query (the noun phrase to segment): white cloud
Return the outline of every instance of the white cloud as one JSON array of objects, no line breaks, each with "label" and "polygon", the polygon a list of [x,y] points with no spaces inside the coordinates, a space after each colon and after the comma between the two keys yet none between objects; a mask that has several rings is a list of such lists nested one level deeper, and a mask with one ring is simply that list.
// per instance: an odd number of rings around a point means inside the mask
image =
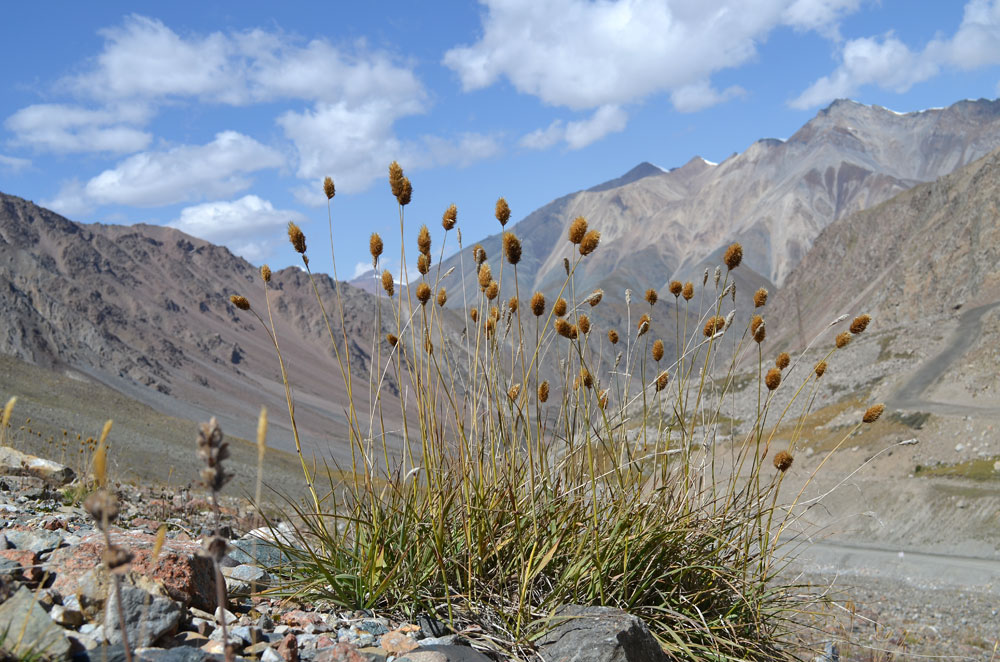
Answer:
[{"label": "white cloud", "polygon": [[90,214],[95,208],[94,202],[87,197],[83,184],[78,180],[74,179],[63,183],[56,197],[40,201],[40,205],[72,219],[79,220],[83,216]]},{"label": "white cloud", "polygon": [[[503,76],[519,91],[537,96],[545,103],[579,110],[636,102],[652,94],[675,91],[709,80],[714,72],[744,64],[755,56],[757,44],[779,25],[829,32],[843,15],[857,9],[858,0],[718,0],[711,2],[644,0],[592,1],[582,0],[556,0],[534,3],[523,0],[485,0],[482,36],[476,43],[453,48],[444,55],[443,63],[457,72],[466,91],[487,87]],[[544,144],[546,134],[535,137]]]},{"label": "white cloud", "polygon": [[617,105],[607,105],[599,108],[587,119],[565,123],[561,120],[556,120],[546,128],[536,130],[522,137],[519,142],[521,146],[530,149],[546,149],[560,142],[565,142],[568,148],[573,150],[582,148],[600,139],[609,134],[622,131],[627,123],[628,115]]},{"label": "white cloud", "polygon": [[257,170],[280,167],[284,158],[274,149],[261,144],[249,137],[233,131],[216,134],[215,140],[205,145],[185,145],[158,152],[144,152],[131,156],[88,181],[84,188],[85,196],[97,204],[119,204],[139,206],[158,206],[210,197],[227,196],[249,187],[252,183],[246,175]]},{"label": "white cloud", "polygon": [[905,92],[914,85],[932,78],[949,69],[965,70],[1000,64],[1000,0],[971,0],[965,5],[962,23],[951,38],[939,38],[929,41],[922,50],[914,51],[891,33],[880,38],[865,37],[845,42],[841,52],[841,63],[832,73],[817,80],[796,98],[790,102],[791,106],[804,109],[824,104],[837,98],[852,96],[865,85],[873,85],[896,92]]},{"label": "white cloud", "polygon": [[304,223],[307,219],[300,213],[289,210],[274,209],[272,203],[255,195],[248,195],[234,201],[214,201],[187,207],[181,210],[179,218],[169,223],[171,227],[212,242],[226,244],[234,252],[251,261],[256,261],[268,255],[273,242],[252,239],[253,234],[264,233],[284,226],[290,221]]},{"label": "white cloud", "polygon": [[707,79],[678,88],[671,93],[672,103],[679,112],[695,112],[718,104],[738,96],[744,96],[746,93],[744,89],[738,86],[732,86],[721,92],[714,89]]},{"label": "white cloud", "polygon": [[31,161],[27,159],[0,154],[0,169],[5,169],[14,172],[18,172],[31,166]]},{"label": "white cloud", "polygon": [[26,107],[11,115],[4,123],[6,128],[15,134],[14,144],[28,145],[37,149],[61,153],[88,152],[108,152],[114,154],[122,154],[143,149],[149,144],[152,138],[150,134],[134,127],[147,121],[149,113],[145,106],[125,105],[103,109],[88,109],[77,106],[57,104],[39,104]]}]

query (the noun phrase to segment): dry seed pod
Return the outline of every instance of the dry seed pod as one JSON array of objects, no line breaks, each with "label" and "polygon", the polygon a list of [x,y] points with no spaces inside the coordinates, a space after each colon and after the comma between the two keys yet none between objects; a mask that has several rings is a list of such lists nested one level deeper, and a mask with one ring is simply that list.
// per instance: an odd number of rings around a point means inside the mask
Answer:
[{"label": "dry seed pod", "polygon": [[478,282],[481,289],[485,291],[492,281],[493,282],[491,269],[488,263],[482,263],[479,268],[478,273]]},{"label": "dry seed pod", "polygon": [[835,340],[835,344],[838,349],[845,347],[850,343],[852,337],[849,331],[845,331],[838,335]]},{"label": "dry seed pod", "polygon": [[814,370],[817,379],[823,376],[827,368],[827,362],[822,360],[815,365]]},{"label": "dry seed pod", "polygon": [[418,256],[417,263],[418,272],[422,275],[425,275],[429,272],[431,264],[431,258],[429,254],[420,253]]},{"label": "dry seed pod", "polygon": [[457,221],[457,208],[454,203],[447,208],[442,217],[442,226],[447,231],[453,229]]},{"label": "dry seed pod", "polygon": [[717,266],[715,270],[714,277],[714,284],[717,289],[719,282],[721,278],[721,267]]},{"label": "dry seed pod", "polygon": [[762,322],[758,327],[753,333],[753,339],[759,344],[765,340],[766,336],[766,325]]},{"label": "dry seed pod", "polygon": [[588,226],[587,222],[584,217],[578,215],[570,225],[568,233],[568,238],[571,243],[576,244],[580,244],[587,232]]},{"label": "dry seed pod", "polygon": [[718,332],[724,329],[725,325],[725,319],[721,316],[712,316],[707,320],[703,330],[703,335],[709,338],[713,336]]},{"label": "dry seed pod", "polygon": [[658,339],[654,343],[652,349],[652,356],[655,362],[659,362],[663,358],[664,354],[664,346],[662,340]]},{"label": "dry seed pod", "polygon": [[491,281],[485,290],[485,295],[487,299],[491,301],[497,297],[499,293],[499,287],[496,281]]},{"label": "dry seed pod", "polygon": [[793,465],[793,458],[791,454],[786,451],[781,451],[774,456],[773,463],[775,468],[783,473],[787,471]]},{"label": "dry seed pod", "polygon": [[790,355],[786,352],[782,352],[776,357],[775,364],[779,369],[783,370],[789,366],[790,362]]},{"label": "dry seed pod", "polygon": [[579,251],[582,256],[586,256],[594,252],[598,246],[600,239],[600,232],[590,229],[584,237],[579,246]]},{"label": "dry seed pod", "polygon": [[609,393],[608,389],[604,389],[598,396],[597,403],[599,409],[604,410],[606,409],[608,402]]},{"label": "dry seed pod", "polygon": [[782,375],[780,369],[774,367],[768,371],[765,377],[765,384],[769,391],[773,391],[779,387]]},{"label": "dry seed pod", "polygon": [[652,307],[657,302],[658,298],[658,294],[656,290],[652,288],[648,288],[645,294],[645,299]]},{"label": "dry seed pod", "polygon": [[589,333],[591,326],[590,321],[587,315],[583,314],[578,316],[577,325],[580,331],[585,334]]},{"label": "dry seed pod", "polygon": [[398,199],[403,194],[403,183],[404,177],[402,167],[394,160],[389,166],[389,181],[392,195]]},{"label": "dry seed pod", "polygon": [[520,392],[521,386],[520,384],[515,384],[510,387],[507,394],[509,399],[513,401],[516,400]]},{"label": "dry seed pod", "polygon": [[867,327],[871,320],[871,316],[864,314],[854,318],[850,327],[850,332],[856,335],[862,333]]},{"label": "dry seed pod", "polygon": [[612,329],[608,331],[608,337],[609,341],[613,344],[617,344],[618,340],[619,340],[619,336],[616,330]]},{"label": "dry seed pod", "polygon": [[543,381],[538,387],[537,391],[537,395],[539,402],[544,403],[547,401],[549,393],[549,381]]},{"label": "dry seed pod", "polygon": [[544,295],[539,292],[535,292],[532,297],[531,302],[532,313],[537,317],[544,315],[546,301]]},{"label": "dry seed pod", "polygon": [[393,278],[391,274],[388,270],[384,270],[381,276],[381,283],[384,290],[390,298],[394,293],[394,282]]},{"label": "dry seed pod", "polygon": [[650,318],[648,314],[643,314],[640,318],[637,324],[637,337],[645,334],[649,330],[650,322]]},{"label": "dry seed pod", "polygon": [[587,368],[581,367],[579,375],[581,382],[585,387],[590,388],[592,387],[594,382],[593,377]]},{"label": "dry seed pod", "polygon": [[768,290],[762,287],[755,292],[753,299],[755,308],[763,307],[766,303],[768,298]]},{"label": "dry seed pod", "polygon": [[669,379],[669,375],[667,371],[663,371],[657,376],[656,381],[656,391],[659,392],[665,389],[668,383]]},{"label": "dry seed pod", "polygon": [[739,266],[742,260],[743,254],[742,246],[738,243],[734,243],[729,246],[724,255],[724,262],[729,270],[733,270]]},{"label": "dry seed pod", "polygon": [[231,295],[230,300],[233,305],[239,309],[245,311],[250,309],[250,304],[246,297],[239,295]]},{"label": "dry seed pod", "polygon": [[391,347],[395,347],[398,341],[398,337],[391,333],[386,333],[386,340]]},{"label": "dry seed pod", "polygon": [[426,225],[422,225],[419,230],[417,240],[418,251],[423,254],[429,255],[431,248],[431,237],[428,229]]},{"label": "dry seed pod", "polygon": [[554,323],[554,327],[557,333],[561,336],[567,338],[571,338],[571,327],[570,323],[563,318],[557,318]]},{"label": "dry seed pod", "polygon": [[397,199],[400,206],[406,206],[411,202],[412,196],[412,186],[410,180],[404,176],[401,195]]},{"label": "dry seed pod", "polygon": [[704,271],[703,278],[703,287],[707,285],[708,275],[709,277],[709,271],[707,267],[706,267]]},{"label": "dry seed pod", "polygon": [[885,408],[884,404],[876,404],[869,407],[865,412],[862,419],[863,423],[872,423],[878,420]]},{"label": "dry seed pod", "polygon": [[503,245],[504,253],[508,261],[511,265],[515,265],[520,261],[522,253],[522,248],[520,240],[511,232],[508,232],[503,235]]},{"label": "dry seed pod", "polygon": [[497,201],[495,207],[495,216],[502,226],[505,226],[509,219],[511,212],[508,204],[504,198],[500,197]]},{"label": "dry seed pod", "polygon": [[[689,280],[683,287],[682,291],[682,295],[685,300],[690,301],[693,297],[694,292],[693,285]],[[707,269],[706,272],[707,275]]]},{"label": "dry seed pod", "polygon": [[472,307],[469,312],[471,320],[475,323],[478,321],[478,309],[474,307]]},{"label": "dry seed pod", "polygon": [[447,294],[445,288],[442,287],[437,294],[437,303],[440,307],[444,307],[447,301]]},{"label": "dry seed pod", "polygon": [[508,311],[513,314],[517,312],[519,307],[519,302],[517,296],[511,296],[507,303]]},{"label": "dry seed pod", "polygon": [[416,296],[418,300],[421,305],[425,305],[431,296],[431,288],[426,282],[422,282],[418,284],[416,291]]},{"label": "dry seed pod", "polygon": [[472,250],[474,262],[478,265],[482,265],[486,261],[487,257],[485,250],[480,244],[476,244]]},{"label": "dry seed pod", "polygon": [[680,296],[683,286],[681,282],[676,280],[672,280],[669,284],[669,290],[676,298]]},{"label": "dry seed pod", "polygon": [[561,297],[557,299],[557,300],[553,308],[553,313],[557,316],[562,316],[566,314],[567,309],[568,305],[565,299]]},{"label": "dry seed pod", "polygon": [[602,289],[596,289],[586,300],[590,306],[594,307],[599,304],[603,297],[604,293]]},{"label": "dry seed pod", "polygon": [[268,265],[265,264],[260,267],[260,273],[261,277],[264,282],[270,282],[271,278],[271,271]]},{"label": "dry seed pod", "polygon": [[334,183],[331,177],[327,176],[324,180],[323,185],[324,192],[328,200],[333,198],[335,195],[335,188]]},{"label": "dry seed pod", "polygon": [[298,226],[293,222],[289,222],[287,228],[289,239],[293,246],[293,247],[298,253],[303,254],[306,252],[306,240],[304,234]]}]

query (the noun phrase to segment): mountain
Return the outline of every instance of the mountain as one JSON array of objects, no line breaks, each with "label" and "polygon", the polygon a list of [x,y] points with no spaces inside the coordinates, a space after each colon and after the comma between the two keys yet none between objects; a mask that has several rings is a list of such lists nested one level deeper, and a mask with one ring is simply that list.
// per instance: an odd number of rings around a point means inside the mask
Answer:
[{"label": "mountain", "polygon": [[[226,249],[163,226],[78,224],[20,198],[0,193],[0,311],[6,323],[0,333],[0,353],[108,386],[172,416],[200,421],[214,415],[229,433],[253,440],[258,410],[266,404],[273,428],[269,443],[280,448],[292,448],[283,385],[273,343],[253,314],[238,309],[228,300],[231,294],[245,295],[264,320],[268,319],[259,270]],[[346,391],[308,275],[298,268],[287,268],[272,274],[270,297],[278,338],[294,393],[298,426],[308,450],[349,460],[344,409]],[[344,285],[344,314],[355,382],[368,391],[375,298],[348,285]],[[333,281],[320,274],[315,283],[329,311],[336,338],[342,339]],[[399,429],[399,408],[390,374],[384,409],[389,429]]]},{"label": "mountain", "polygon": [[[617,293],[626,286],[641,291],[647,287],[662,289],[672,278],[699,280],[706,266],[713,270],[728,243],[740,240],[745,251],[738,289],[782,284],[822,230],[835,220],[880,203],[920,183],[934,180],[1000,147],[1000,101],[963,101],[946,108],[904,114],[840,99],[819,113],[787,140],[763,139],[716,165],[697,157],[668,172],[645,162],[616,180],[558,198],[510,227],[525,246],[518,273],[521,291],[550,290],[563,280],[563,258],[575,255],[565,238],[569,224],[579,215],[602,233],[600,249],[578,270],[577,288],[600,287]],[[455,288],[463,274],[473,288],[475,275],[468,258],[463,272],[457,255],[444,263],[458,272],[446,286]],[[501,253],[500,233],[480,241],[495,267]]]}]

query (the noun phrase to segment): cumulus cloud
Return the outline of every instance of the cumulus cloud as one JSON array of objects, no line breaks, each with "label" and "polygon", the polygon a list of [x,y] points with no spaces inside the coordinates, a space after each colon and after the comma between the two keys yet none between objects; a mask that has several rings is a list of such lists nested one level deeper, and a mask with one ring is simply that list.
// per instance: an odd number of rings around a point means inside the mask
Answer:
[{"label": "cumulus cloud", "polygon": [[588,118],[566,123],[558,119],[545,128],[536,130],[522,137],[519,142],[521,146],[530,149],[546,149],[563,141],[570,150],[580,149],[600,139],[609,134],[622,131],[627,123],[627,114],[617,105],[607,105],[599,108]]},{"label": "cumulus cloud", "polygon": [[148,120],[149,112],[145,106],[127,105],[101,109],[90,109],[72,105],[54,104],[38,104],[23,108],[6,119],[4,126],[15,134],[14,143],[56,153],[97,152],[122,154],[144,149],[153,140],[150,134],[137,128]]},{"label": "cumulus cloud", "polygon": [[18,172],[31,166],[31,161],[27,159],[0,154],[0,168],[12,172]]},{"label": "cumulus cloud", "polygon": [[167,224],[199,238],[218,243],[226,243],[234,250],[248,259],[256,259],[267,245],[246,239],[247,236],[283,227],[290,221],[304,223],[307,219],[300,213],[289,210],[274,209],[272,203],[255,195],[248,195],[233,201],[213,201],[187,207],[181,210],[179,218]]},{"label": "cumulus cloud", "polygon": [[[757,44],[778,26],[829,32],[842,16],[857,9],[859,0],[716,0],[712,2],[664,2],[660,0],[627,0],[592,2],[585,0],[553,0],[549,2],[526,2],[522,0],[485,0],[482,36],[476,43],[449,49],[442,62],[457,73],[465,90],[482,89],[505,77],[520,92],[535,95],[545,103],[577,110],[620,106],[660,92],[678,92],[681,103],[692,98],[691,86],[707,84],[714,72],[743,65],[756,55]],[[535,144],[543,144],[552,137],[544,132],[534,137]],[[729,97],[723,92],[713,97],[716,104]],[[701,94],[700,103],[712,100]]]},{"label": "cumulus cloud", "polygon": [[847,41],[841,50],[840,64],[832,73],[818,79],[790,103],[792,107],[804,109],[827,103],[837,98],[851,96],[868,84],[896,92],[905,92],[913,86],[934,77],[947,70],[969,70],[1000,63],[1000,0],[972,0],[964,6],[963,19],[955,34],[948,38],[939,38],[929,41],[921,50],[913,50],[891,33],[880,37],[865,37]]},{"label": "cumulus cloud", "polygon": [[745,95],[745,90],[739,86],[732,86],[721,92],[717,91],[706,79],[678,88],[671,93],[671,100],[676,109],[680,112],[695,112],[716,105],[732,98]]}]

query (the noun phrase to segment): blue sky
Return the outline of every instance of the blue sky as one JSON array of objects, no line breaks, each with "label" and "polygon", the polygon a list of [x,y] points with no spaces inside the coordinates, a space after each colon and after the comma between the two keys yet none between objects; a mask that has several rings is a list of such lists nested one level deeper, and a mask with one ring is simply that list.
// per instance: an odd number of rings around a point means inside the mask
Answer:
[{"label": "blue sky", "polygon": [[0,36],[0,191],[25,197],[81,222],[170,224],[277,268],[298,262],[284,238],[285,223],[295,219],[307,234],[314,269],[330,270],[324,175],[334,177],[333,215],[338,276],[348,278],[367,263],[368,235],[380,231],[390,256],[398,252],[398,216],[386,179],[388,162],[396,158],[414,184],[413,202],[407,209],[407,241],[412,243],[422,222],[440,239],[440,214],[455,202],[466,246],[499,228],[492,211],[498,195],[506,196],[516,220],[558,196],[619,176],[643,160],[671,169],[698,155],[716,162],[764,137],[786,138],[834,98],[846,97],[904,112],[948,105],[962,98],[997,97],[1000,74],[1000,0],[936,1],[896,0],[489,0],[474,2],[170,3],[14,3],[7,6]]}]

